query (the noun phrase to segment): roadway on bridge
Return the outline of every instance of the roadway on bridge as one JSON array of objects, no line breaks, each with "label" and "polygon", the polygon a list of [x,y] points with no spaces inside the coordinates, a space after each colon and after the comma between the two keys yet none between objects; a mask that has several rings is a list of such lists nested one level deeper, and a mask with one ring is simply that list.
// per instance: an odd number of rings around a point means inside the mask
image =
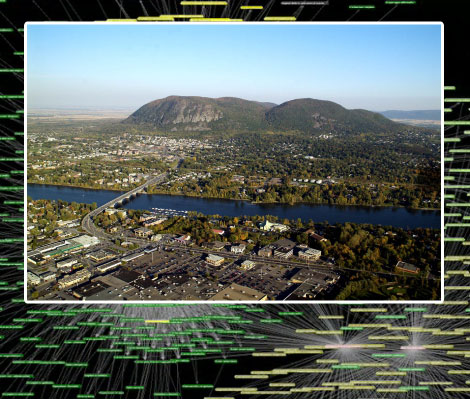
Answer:
[{"label": "roadway on bridge", "polygon": [[87,214],[83,219],[81,225],[84,231],[93,236],[100,238],[110,238],[110,236],[94,225],[93,218],[108,208],[115,207],[116,204],[121,203],[124,199],[129,199],[133,196],[138,194],[145,190],[148,186],[161,183],[169,175],[165,172],[153,177],[148,180],[143,184],[127,192],[114,199],[99,207]]}]

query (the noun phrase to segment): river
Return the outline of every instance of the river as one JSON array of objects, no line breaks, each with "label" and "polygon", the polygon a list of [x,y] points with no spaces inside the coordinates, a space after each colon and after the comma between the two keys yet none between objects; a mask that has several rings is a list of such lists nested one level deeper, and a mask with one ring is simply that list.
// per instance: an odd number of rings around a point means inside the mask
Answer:
[{"label": "river", "polygon": [[[196,211],[206,214],[218,214],[223,216],[264,215],[273,215],[282,219],[301,219],[306,222],[311,219],[315,222],[322,222],[327,221],[331,224],[348,222],[378,224],[406,228],[426,227],[433,228],[440,228],[441,222],[440,211],[430,210],[412,210],[400,207],[377,207],[301,204],[288,205],[284,204],[255,204],[245,201],[201,198],[167,195],[143,194],[122,206],[128,209],[144,209],[161,208],[177,210]],[[34,199],[62,200],[72,202],[92,203],[96,202],[99,206],[119,196],[121,192],[106,190],[96,190],[48,185],[28,184],[27,194]]]}]

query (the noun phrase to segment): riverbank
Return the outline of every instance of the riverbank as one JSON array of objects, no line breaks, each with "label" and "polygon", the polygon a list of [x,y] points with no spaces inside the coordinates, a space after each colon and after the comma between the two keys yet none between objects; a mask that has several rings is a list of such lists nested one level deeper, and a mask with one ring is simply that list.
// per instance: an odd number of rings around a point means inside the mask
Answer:
[{"label": "riverbank", "polygon": [[137,185],[138,186],[128,188],[126,191],[121,189],[111,188],[107,188],[109,187],[104,188],[101,186],[87,186],[68,184],[45,183],[35,182],[27,182],[27,185],[49,186],[58,187],[71,188],[75,188],[89,190],[96,190],[111,191],[123,193],[127,191],[129,191],[137,187],[139,186]]},{"label": "riverbank", "polygon": [[[337,204],[326,202],[295,202],[291,203],[287,202],[252,201],[246,198],[235,198],[231,197],[229,198],[213,197],[205,195],[200,195],[188,193],[170,192],[158,190],[150,193],[144,192],[141,194],[154,195],[159,195],[176,196],[192,198],[212,199],[217,200],[240,201],[245,201],[254,205],[285,205],[289,206],[302,205],[327,205],[343,207],[352,207],[359,206],[357,207],[386,208],[401,208],[410,210],[425,211],[440,211],[440,208],[410,207],[406,207],[402,205],[387,204],[379,205],[363,203],[349,204]],[[68,184],[59,184],[49,183],[45,184],[41,183],[34,183],[28,182],[28,185],[53,186],[54,187],[75,188],[87,190],[110,191],[121,193],[131,190],[139,186],[131,187],[126,190],[112,188],[108,188],[84,186],[80,186]]]},{"label": "riverbank", "polygon": [[[441,228],[441,216],[439,211],[433,210],[414,210],[401,207],[351,206],[320,204],[254,204],[248,201],[221,199],[213,199],[196,197],[155,194],[149,194],[139,196],[124,204],[122,208],[151,211],[155,208],[159,208],[183,211],[193,211],[211,215],[216,214],[233,217],[261,215],[262,216],[271,215],[277,217],[279,221],[286,219],[295,220],[299,218],[304,221],[312,220],[316,222],[327,221],[332,224],[349,222],[408,228],[426,227],[435,228]],[[116,191],[87,189],[49,185],[42,185],[28,184],[28,194],[34,199],[63,200],[69,202],[96,203],[100,206],[117,197]]]}]

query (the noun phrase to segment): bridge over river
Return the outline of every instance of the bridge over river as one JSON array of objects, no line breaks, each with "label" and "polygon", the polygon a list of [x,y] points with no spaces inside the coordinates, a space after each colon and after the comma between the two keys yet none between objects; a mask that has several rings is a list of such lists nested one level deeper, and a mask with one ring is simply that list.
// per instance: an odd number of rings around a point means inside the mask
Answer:
[{"label": "bridge over river", "polygon": [[93,218],[108,208],[112,208],[117,206],[121,206],[125,201],[129,201],[134,198],[139,194],[145,191],[147,187],[151,185],[158,184],[165,180],[168,175],[166,172],[153,177],[149,179],[143,184],[115,198],[94,210],[89,213],[82,219],[81,226],[86,232],[94,236],[105,238],[109,236],[100,229],[94,225]]}]

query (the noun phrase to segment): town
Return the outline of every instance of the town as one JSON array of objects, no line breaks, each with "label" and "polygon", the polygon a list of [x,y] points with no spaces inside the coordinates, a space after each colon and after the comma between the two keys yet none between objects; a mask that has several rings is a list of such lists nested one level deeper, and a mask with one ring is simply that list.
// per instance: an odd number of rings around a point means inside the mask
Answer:
[{"label": "town", "polygon": [[[27,296],[29,300],[98,301],[148,301],[177,300],[198,301],[325,300],[337,298],[344,290],[354,291],[354,275],[366,272],[367,268],[335,256],[334,227],[285,220],[281,222],[264,216],[231,218],[156,208],[152,211],[140,211],[121,208],[107,208],[93,218],[93,225],[100,233],[89,235],[82,229],[81,220],[96,206],[62,201],[30,200],[28,206]],[[415,288],[415,283],[438,286],[437,263],[422,267],[403,261],[400,257],[392,260],[394,267],[375,268],[373,281],[382,291],[380,295],[406,299]],[[404,233],[382,230],[371,234],[359,229],[356,235],[348,223],[351,237],[347,242],[351,247],[358,234],[366,241],[378,233],[384,246],[399,238]],[[426,242],[429,247],[437,242],[435,236],[426,230],[412,235],[414,249],[421,242]],[[369,255],[376,266],[379,262],[380,255]],[[404,237],[409,241],[410,233]]]},{"label": "town", "polygon": [[[57,241],[37,248],[28,252],[28,286],[33,288],[32,294],[35,299],[54,300],[222,300],[314,299],[319,295],[324,296],[333,292],[341,276],[331,263],[320,260],[321,251],[286,239],[281,239],[256,251],[249,250],[251,242],[233,244],[221,241],[196,245],[190,235],[154,234],[150,228],[169,220],[160,213],[148,213],[138,218],[142,226],[118,235],[122,240],[119,244],[103,242],[98,238],[78,233],[79,220],[59,223]],[[283,231],[287,226],[267,221],[260,224],[260,231]],[[126,225],[127,212],[123,210],[109,209],[103,214],[117,217]],[[223,236],[226,231],[213,228],[214,235]],[[116,233],[120,229],[115,226],[107,228],[108,233]]]},{"label": "town", "polygon": [[[132,132],[126,125],[115,124],[110,127],[103,122],[85,121],[62,125],[54,121],[54,133],[49,130],[50,124],[32,118],[28,140],[28,183],[124,191],[137,187],[150,176],[171,169],[172,173],[164,184],[150,186],[148,193],[241,200],[257,203],[301,203],[374,206],[399,206],[417,209],[439,209],[441,200],[438,188],[440,161],[436,156],[440,146],[434,134],[402,133],[396,137],[378,138],[369,144],[368,152],[374,157],[361,153],[362,144],[357,138],[322,135],[311,140],[295,136],[279,136],[237,135],[225,137],[203,136],[187,137],[176,132],[163,135],[152,132],[145,134]],[[410,152],[409,146],[417,147],[416,151]],[[173,169],[180,162],[179,170]]]}]

